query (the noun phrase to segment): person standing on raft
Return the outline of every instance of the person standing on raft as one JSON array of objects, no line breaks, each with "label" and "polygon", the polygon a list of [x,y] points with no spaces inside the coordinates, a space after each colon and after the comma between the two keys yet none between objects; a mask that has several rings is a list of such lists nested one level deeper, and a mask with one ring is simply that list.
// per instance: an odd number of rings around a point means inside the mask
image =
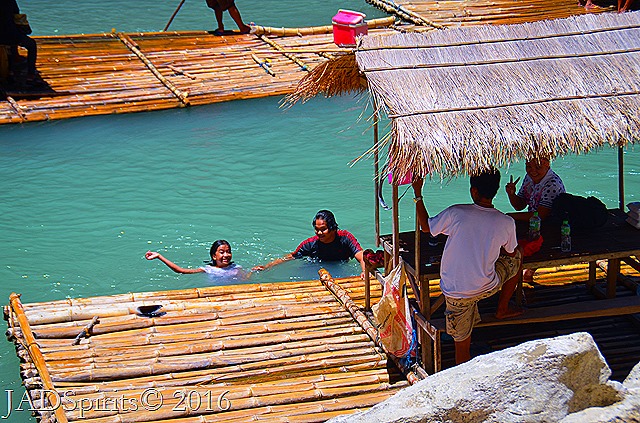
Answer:
[{"label": "person standing on raft", "polygon": [[251,28],[243,22],[239,11],[235,5],[234,0],[206,0],[207,6],[214,10],[218,26],[218,27],[213,33],[217,35],[221,35],[224,33],[223,12],[228,11],[230,15],[237,25],[241,34],[247,34],[250,32]]},{"label": "person standing on raft", "polygon": [[295,251],[283,257],[277,259],[263,266],[256,266],[251,270],[258,271],[264,270],[290,260],[306,257],[323,261],[344,261],[354,258],[359,261],[362,269],[361,277],[364,278],[365,266],[363,255],[363,250],[354,235],[347,231],[338,229],[338,225],[332,212],[328,210],[319,210],[315,216],[312,222],[316,235],[301,242]]}]

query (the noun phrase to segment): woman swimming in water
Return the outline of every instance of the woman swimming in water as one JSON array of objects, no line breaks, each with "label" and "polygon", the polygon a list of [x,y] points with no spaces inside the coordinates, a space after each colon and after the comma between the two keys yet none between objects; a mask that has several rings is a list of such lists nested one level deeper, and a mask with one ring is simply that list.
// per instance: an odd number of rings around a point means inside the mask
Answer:
[{"label": "woman swimming in water", "polygon": [[217,240],[212,245],[210,249],[210,254],[211,260],[207,262],[204,266],[196,268],[182,268],[166,258],[157,252],[148,251],[145,255],[146,260],[151,260],[158,259],[164,263],[172,270],[177,273],[187,274],[198,273],[206,273],[210,275],[222,277],[239,277],[243,278],[247,276],[242,270],[241,266],[235,264],[232,260],[232,254],[230,244],[225,240]]}]

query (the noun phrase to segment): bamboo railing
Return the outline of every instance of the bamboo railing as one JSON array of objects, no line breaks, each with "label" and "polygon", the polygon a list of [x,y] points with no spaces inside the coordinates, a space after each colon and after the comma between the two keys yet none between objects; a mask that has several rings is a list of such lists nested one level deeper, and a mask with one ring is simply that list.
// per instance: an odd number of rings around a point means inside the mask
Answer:
[{"label": "bamboo railing", "polygon": [[[359,278],[331,279],[331,291],[319,281],[228,286],[74,299],[22,305],[14,294],[5,314],[21,365],[23,383],[35,403],[41,399],[41,388],[52,389],[48,401],[55,404],[56,396],[64,399],[53,415],[45,410],[36,414],[41,421],[76,421],[104,423],[172,420],[176,422],[241,421],[320,421],[374,405],[408,384],[397,369],[388,366],[386,354],[371,339],[376,329],[355,314],[364,302],[364,284]],[[138,315],[138,306],[160,305],[164,315],[149,318]],[[371,294],[375,300],[381,296],[380,287],[373,287]],[[338,289],[341,300],[334,297]]]}]

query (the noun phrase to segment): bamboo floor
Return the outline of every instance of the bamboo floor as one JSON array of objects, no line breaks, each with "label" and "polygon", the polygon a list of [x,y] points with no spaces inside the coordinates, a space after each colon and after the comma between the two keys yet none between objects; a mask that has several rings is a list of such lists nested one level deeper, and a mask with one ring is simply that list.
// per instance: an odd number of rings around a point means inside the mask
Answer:
[{"label": "bamboo floor", "polygon": [[[280,35],[268,31],[265,35],[232,35],[216,36],[205,31],[185,32],[123,33],[34,37],[38,46],[38,60],[37,65],[43,84],[37,87],[5,86],[0,101],[0,124],[29,122],[86,116],[158,110],[242,99],[290,94],[305,73],[340,51],[333,42],[331,26],[284,30]],[[428,30],[468,25],[522,23],[536,20],[562,18],[588,12],[574,0],[450,0],[436,1],[414,0],[365,0],[398,19],[396,26],[388,19],[371,25],[370,34],[398,31]],[[596,13],[613,9],[608,6],[588,11]]]},{"label": "bamboo floor", "polygon": [[[263,421],[268,422],[313,422],[371,407],[409,384],[372,339],[372,325],[359,325],[356,314],[364,304],[364,283],[357,277],[332,280],[226,286],[148,293],[135,293],[22,305],[15,293],[4,312],[9,326],[8,335],[15,344],[23,383],[39,411],[36,416],[42,422],[78,421],[92,423],[152,422],[157,421],[183,423]],[[137,307],[146,305],[162,305],[163,315],[151,318],[138,315]],[[55,412],[45,411],[40,401],[44,395],[51,405],[63,397],[62,404]],[[74,346],[76,336],[97,317],[99,322]],[[379,286],[373,286],[372,297],[377,301],[381,294]]]},{"label": "bamboo floor", "polygon": [[[563,335],[578,332],[587,332],[591,334],[612,371],[612,379],[623,381],[632,369],[640,360],[640,315],[629,315],[597,318],[557,321],[553,322],[483,327],[475,328],[472,337],[472,355],[484,354],[517,345],[526,341]],[[588,264],[539,269],[534,278],[534,284],[525,285],[525,307],[531,310],[540,307],[570,305],[578,302],[594,300],[595,296],[586,287],[588,279]],[[618,283],[617,298],[639,295],[640,273],[624,264],[621,270],[624,281]],[[442,360],[443,368],[455,366],[454,345],[452,339],[442,339]],[[479,302],[480,313],[494,313],[497,302],[497,296]],[[602,269],[598,269],[596,291],[604,295],[606,288],[606,274]],[[434,317],[443,317],[441,308]]]},{"label": "bamboo floor", "polygon": [[370,4],[405,21],[425,28],[466,26],[490,24],[494,25],[507,24],[517,24],[541,20],[565,18],[576,15],[591,13],[599,13],[616,10],[618,4],[608,0],[594,0],[595,8],[588,10],[578,4],[578,0],[365,0]]},{"label": "bamboo floor", "polygon": [[[297,82],[306,71],[327,58],[314,53],[296,54],[297,63],[279,52],[271,45],[255,35],[216,36],[204,31],[138,34],[121,34],[75,35],[52,37],[34,37],[38,46],[37,68],[46,86],[7,92],[9,98],[0,102],[0,124],[59,119],[83,116],[158,110],[234,100],[286,94],[292,91]],[[329,49],[337,50],[330,35],[321,34],[305,37],[289,37],[314,50]]]}]

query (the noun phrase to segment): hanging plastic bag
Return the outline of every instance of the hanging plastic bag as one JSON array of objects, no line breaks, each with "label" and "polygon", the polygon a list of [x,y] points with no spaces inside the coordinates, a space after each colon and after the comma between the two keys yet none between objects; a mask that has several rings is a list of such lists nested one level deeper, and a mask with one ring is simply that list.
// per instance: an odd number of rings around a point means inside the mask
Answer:
[{"label": "hanging plastic bag", "polygon": [[387,353],[391,354],[397,357],[403,357],[408,353],[411,347],[413,330],[410,316],[410,312],[408,300],[406,293],[406,287],[407,275],[405,270],[403,261],[401,259],[400,262],[384,279],[383,295],[378,303],[372,307],[375,321],[377,325],[381,342]]}]

